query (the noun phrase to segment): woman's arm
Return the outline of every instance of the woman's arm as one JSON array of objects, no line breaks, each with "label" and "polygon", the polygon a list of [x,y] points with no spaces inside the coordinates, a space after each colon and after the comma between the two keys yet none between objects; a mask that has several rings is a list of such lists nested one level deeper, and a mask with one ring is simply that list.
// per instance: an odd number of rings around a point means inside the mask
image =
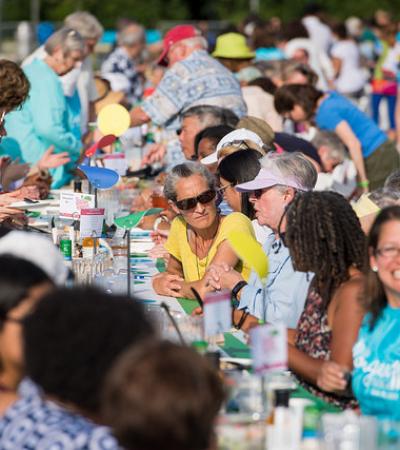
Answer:
[{"label": "woman's arm", "polygon": [[152,284],[153,288],[157,294],[175,297],[182,297],[181,292],[183,282],[184,282],[182,266],[179,260],[171,255],[168,264],[166,272],[161,273],[156,275],[152,277]]},{"label": "woman's arm", "polygon": [[[357,171],[359,182],[364,183],[368,181],[366,173],[362,151],[361,143],[355,135],[347,122],[343,120],[336,126],[335,130],[340,139],[341,139],[348,149],[351,157],[355,165]],[[368,193],[368,187],[363,187],[363,191]]]},{"label": "woman's arm", "polygon": [[[214,257],[210,263],[210,265],[226,265],[230,267],[235,267],[239,260],[235,253],[233,251],[228,242],[225,240],[218,245],[217,251]],[[205,274],[202,279],[195,282],[184,282],[181,289],[182,297],[189,298],[195,298],[190,288],[195,288],[202,298],[203,298],[205,294],[214,290],[207,282]],[[238,279],[242,279],[241,275],[236,272],[238,276]]]},{"label": "woman's arm", "polygon": [[[361,278],[346,282],[336,293],[336,306],[333,315],[332,324],[331,355],[329,360],[342,367],[344,371],[352,369],[352,348],[357,338],[363,315],[363,312],[359,302],[359,297],[362,286]],[[292,345],[289,345],[289,366],[291,370],[307,381],[316,385],[325,367],[327,367],[327,361],[313,358],[299,350]]]},{"label": "woman's arm", "polygon": [[334,76],[336,79],[339,75],[341,70],[342,63],[342,61],[340,58],[334,57],[332,59],[332,63],[334,72]]}]

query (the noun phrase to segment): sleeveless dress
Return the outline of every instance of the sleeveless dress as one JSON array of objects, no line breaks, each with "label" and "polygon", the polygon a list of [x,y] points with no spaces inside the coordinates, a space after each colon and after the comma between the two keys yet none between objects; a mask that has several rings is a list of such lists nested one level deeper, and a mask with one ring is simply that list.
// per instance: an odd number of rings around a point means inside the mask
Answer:
[{"label": "sleeveless dress", "polygon": [[[330,346],[332,335],[332,331],[328,324],[327,308],[324,308],[323,301],[320,295],[312,288],[311,288],[307,297],[304,309],[299,321],[297,328],[297,335],[295,345],[297,349],[316,359],[329,360],[330,356]],[[358,404],[354,398],[340,397],[334,394],[325,392],[301,378],[297,376],[298,383],[314,395],[342,409],[353,408],[357,408]]]}]

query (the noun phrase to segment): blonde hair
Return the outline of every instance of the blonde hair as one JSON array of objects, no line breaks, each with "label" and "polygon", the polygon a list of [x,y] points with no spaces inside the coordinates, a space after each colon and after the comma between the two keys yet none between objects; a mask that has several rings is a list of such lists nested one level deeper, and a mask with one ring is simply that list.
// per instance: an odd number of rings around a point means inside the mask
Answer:
[{"label": "blonde hair", "polygon": [[219,159],[223,158],[240,150],[255,150],[259,152],[260,154],[264,156],[266,154],[265,151],[251,141],[249,140],[244,140],[241,144],[233,145],[228,145],[221,148],[218,152],[218,159]]}]

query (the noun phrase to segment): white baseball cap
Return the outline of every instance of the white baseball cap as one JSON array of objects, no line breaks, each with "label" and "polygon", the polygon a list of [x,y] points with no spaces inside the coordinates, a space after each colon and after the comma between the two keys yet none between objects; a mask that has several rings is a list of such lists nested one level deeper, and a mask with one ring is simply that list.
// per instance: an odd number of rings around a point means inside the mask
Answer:
[{"label": "white baseball cap", "polygon": [[211,154],[206,157],[201,159],[200,162],[206,165],[210,165],[218,162],[218,154],[221,149],[225,147],[230,145],[234,145],[239,142],[246,141],[250,141],[254,143],[257,147],[262,148],[263,142],[259,135],[258,135],[252,131],[245,128],[240,128],[229,133],[222,138],[217,145],[216,150]]},{"label": "white baseball cap", "polygon": [[14,231],[10,232],[0,239],[0,255],[8,254],[28,261],[35,265],[44,271],[51,280],[58,286],[64,286],[68,276],[68,270],[59,251],[50,239],[33,232]]}]

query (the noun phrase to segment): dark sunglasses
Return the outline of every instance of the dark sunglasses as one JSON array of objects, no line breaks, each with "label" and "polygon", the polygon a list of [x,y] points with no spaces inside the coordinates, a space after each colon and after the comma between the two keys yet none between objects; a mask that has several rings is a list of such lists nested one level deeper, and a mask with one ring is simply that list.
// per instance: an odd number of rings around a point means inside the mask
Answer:
[{"label": "dark sunglasses", "polygon": [[253,191],[253,195],[256,199],[260,199],[262,195],[265,191],[265,189],[257,189]]},{"label": "dark sunglasses", "polygon": [[215,199],[216,195],[216,191],[214,190],[209,190],[202,193],[198,196],[197,197],[189,198],[177,201],[175,201],[175,203],[178,208],[179,209],[183,211],[189,210],[195,208],[198,203],[202,204],[206,204],[210,202]]}]

